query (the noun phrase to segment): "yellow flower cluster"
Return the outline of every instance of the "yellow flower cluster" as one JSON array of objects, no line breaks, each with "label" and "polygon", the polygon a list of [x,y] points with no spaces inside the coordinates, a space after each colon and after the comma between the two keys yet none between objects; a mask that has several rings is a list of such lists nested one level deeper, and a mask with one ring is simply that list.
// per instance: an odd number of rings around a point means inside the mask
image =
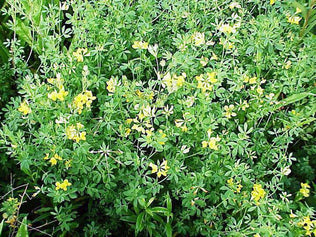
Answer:
[{"label": "yellow flower cluster", "polygon": [[73,52],[73,56],[75,57],[78,62],[83,62],[83,57],[85,56],[89,56],[88,49],[86,48],[78,48],[76,52]]},{"label": "yellow flower cluster", "polygon": [[228,186],[233,189],[234,189],[235,194],[236,193],[240,193],[242,187],[243,187],[240,183],[240,181],[234,182],[233,178],[229,178],[231,179],[227,180]]},{"label": "yellow flower cluster", "polygon": [[152,126],[152,125],[149,120],[141,121],[140,121],[136,118],[131,120],[134,122],[134,123],[131,129],[134,130],[135,130],[144,134],[147,133],[147,134],[150,133]]},{"label": "yellow flower cluster", "polygon": [[165,145],[166,140],[167,142],[166,134],[161,130],[158,131],[159,134],[158,139],[158,143],[161,145]]},{"label": "yellow flower cluster", "polygon": [[310,190],[308,189],[310,189],[310,185],[306,183],[301,183],[301,189],[298,191],[305,197],[309,197]]},{"label": "yellow flower cluster", "polygon": [[68,187],[72,185],[68,180],[69,179],[65,179],[62,183],[58,182],[56,182],[56,188],[55,188],[56,190],[63,189],[65,191],[67,191],[67,187]]},{"label": "yellow flower cluster", "polygon": [[116,88],[116,86],[120,85],[120,84],[117,78],[115,77],[116,78],[111,77],[109,81],[107,81],[107,89],[110,93],[114,93]]},{"label": "yellow flower cluster", "polygon": [[162,86],[165,88],[167,88],[168,92],[171,93],[178,90],[179,88],[183,86],[185,81],[186,75],[187,74],[183,73],[179,76],[173,75],[172,76],[169,72],[163,77],[162,82]]},{"label": "yellow flower cluster", "polygon": [[256,202],[256,206],[257,205],[261,204],[259,202],[260,199],[264,198],[266,193],[264,189],[263,189],[261,184],[254,184],[253,189],[253,191],[251,193],[251,200],[253,200]]},{"label": "yellow flower cluster", "polygon": [[67,138],[75,141],[78,142],[81,140],[86,140],[86,132],[79,132],[80,128],[81,129],[85,127],[80,123],[77,123],[76,126],[72,125],[68,126],[66,129],[66,134]]},{"label": "yellow flower cluster", "polygon": [[57,164],[57,160],[61,161],[62,160],[62,156],[61,158],[58,154],[55,154],[53,157],[49,158],[49,156],[48,152],[44,158],[44,160],[48,160],[49,159],[49,163],[50,162],[52,166]]},{"label": "yellow flower cluster", "polygon": [[148,164],[150,165],[148,166],[152,168],[152,172],[150,173],[156,173],[158,178],[160,178],[163,174],[163,176],[167,176],[167,173],[170,167],[167,164],[167,160],[163,160],[163,161],[160,166],[159,164],[157,165],[152,163]]},{"label": "yellow flower cluster", "polygon": [[202,74],[198,76],[195,77],[198,83],[197,88],[202,90],[203,94],[204,93],[207,91],[212,91],[213,87],[213,86],[217,81],[216,76],[216,72],[209,72],[205,74],[207,75]]},{"label": "yellow flower cluster", "polygon": [[32,112],[31,108],[28,106],[28,103],[25,99],[25,101],[21,102],[19,107],[18,110],[20,112],[24,114],[25,115],[26,115]]},{"label": "yellow flower cluster", "polygon": [[194,42],[195,46],[199,46],[203,44],[205,44],[205,35],[204,33],[196,32],[191,36],[191,38]]},{"label": "yellow flower cluster", "polygon": [[141,110],[138,115],[139,119],[141,120],[145,118],[148,118],[155,117],[156,109],[155,107],[152,107],[149,105],[145,106],[143,106],[142,105]]},{"label": "yellow flower cluster", "polygon": [[86,91],[83,93],[81,93],[75,97],[73,102],[75,107],[79,114],[81,114],[84,106],[85,105],[88,107],[86,108],[90,108],[93,101],[94,99],[95,101],[96,97],[94,97],[91,91]]},{"label": "yellow flower cluster", "polygon": [[53,100],[54,101],[58,100],[57,99],[61,101],[64,101],[64,99],[68,94],[68,92],[64,90],[63,82],[64,80],[62,79],[60,74],[57,74],[56,78],[49,78],[47,81],[51,84],[57,87],[58,88],[58,92],[55,90],[52,92],[48,94],[48,98]]},{"label": "yellow flower cluster", "polygon": [[214,150],[218,150],[218,147],[217,142],[218,142],[222,139],[218,137],[218,136],[216,137],[210,137],[208,141],[202,141],[202,148],[207,148],[205,147],[209,146],[209,148]]},{"label": "yellow flower cluster", "polygon": [[235,107],[236,106],[232,105],[226,106],[228,105],[224,106],[225,113],[224,111],[224,113],[225,117],[229,119],[229,118],[234,117],[237,115],[234,111],[233,113],[233,111]]},{"label": "yellow flower cluster", "polygon": [[295,16],[289,16],[288,15],[287,20],[290,24],[297,24],[298,25],[301,19],[301,17]]},{"label": "yellow flower cluster", "polygon": [[3,219],[6,219],[5,223],[9,224],[9,225],[14,228],[17,226],[15,226],[17,218],[17,214],[19,209],[20,203],[17,198],[14,198],[10,197],[4,202],[8,205],[9,203],[10,209],[8,212],[4,212],[2,215]]},{"label": "yellow flower cluster", "polygon": [[316,235],[316,220],[311,221],[309,216],[305,216],[307,217],[304,217],[302,221],[301,221],[296,224],[300,227],[303,227],[304,228],[306,232],[305,233],[306,236],[312,236],[313,233],[315,237]]},{"label": "yellow flower cluster", "polygon": [[250,78],[249,76],[245,76],[244,79],[244,81],[245,83],[254,84],[257,82],[257,77],[254,77]]},{"label": "yellow flower cluster", "polygon": [[232,27],[228,24],[222,24],[222,25],[218,27],[218,30],[223,33],[228,34],[237,32],[235,31],[237,30],[233,27]]},{"label": "yellow flower cluster", "polygon": [[132,48],[137,49],[148,49],[148,42],[140,41],[134,41],[134,45],[133,43]]},{"label": "yellow flower cluster", "polygon": [[176,127],[181,128],[181,129],[183,132],[187,132],[188,130],[187,123],[191,121],[190,114],[187,112],[183,114],[183,119],[176,119],[175,122]]},{"label": "yellow flower cluster", "polygon": [[68,94],[68,92],[63,89],[65,88],[61,88],[58,93],[55,89],[52,93],[50,93],[48,94],[48,98],[53,100],[54,101],[58,100],[57,99],[61,101],[64,101],[64,99]]}]

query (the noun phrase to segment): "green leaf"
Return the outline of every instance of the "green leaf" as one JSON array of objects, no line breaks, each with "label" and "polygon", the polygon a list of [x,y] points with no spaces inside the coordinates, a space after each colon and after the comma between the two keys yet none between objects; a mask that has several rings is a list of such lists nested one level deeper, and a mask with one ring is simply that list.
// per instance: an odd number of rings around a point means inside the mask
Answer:
[{"label": "green leaf", "polygon": [[136,231],[135,229],[136,233],[141,232],[144,227],[142,224],[144,217],[145,213],[143,212],[139,214],[136,221]]},{"label": "green leaf", "polygon": [[280,100],[281,104],[280,102],[280,107],[288,105],[301,100],[307,97],[308,96],[313,95],[312,93],[308,92],[303,92],[301,93],[295,94],[288,97],[281,101]]},{"label": "green leaf", "polygon": [[21,39],[31,46],[32,46],[33,42],[33,39],[31,33],[31,28],[26,24],[20,18],[16,18],[16,24],[15,31]]},{"label": "green leaf", "polygon": [[169,213],[167,208],[161,207],[155,207],[151,209],[153,212],[161,213],[168,214]]},{"label": "green leaf", "polygon": [[27,223],[27,217],[24,217],[22,222],[20,226],[16,235],[16,237],[28,237],[29,235],[28,236]]},{"label": "green leaf", "polygon": [[0,237],[2,232],[4,221],[5,220],[2,220],[2,222],[0,224]]},{"label": "green leaf", "polygon": [[167,208],[170,213],[172,212],[172,202],[169,194],[168,192],[167,203]]},{"label": "green leaf", "polygon": [[250,55],[250,54],[254,52],[254,47],[253,46],[249,46],[246,51],[246,54]]},{"label": "green leaf", "polygon": [[167,223],[165,227],[167,237],[172,237],[172,228],[170,223]]}]

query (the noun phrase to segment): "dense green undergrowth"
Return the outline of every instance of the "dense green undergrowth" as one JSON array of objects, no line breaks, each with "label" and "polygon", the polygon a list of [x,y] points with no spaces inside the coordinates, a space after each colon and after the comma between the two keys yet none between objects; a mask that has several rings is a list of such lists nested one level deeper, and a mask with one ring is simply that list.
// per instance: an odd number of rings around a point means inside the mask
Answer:
[{"label": "dense green undergrowth", "polygon": [[315,204],[315,127],[315,61],[316,40],[313,31],[316,23],[315,2],[273,1],[232,1],[228,0],[208,1],[143,0],[139,1],[107,0],[99,1],[7,0],[2,3],[0,50],[0,87],[1,105],[0,152],[1,176],[0,187],[2,220],[0,231],[7,236],[209,236],[316,236]]}]

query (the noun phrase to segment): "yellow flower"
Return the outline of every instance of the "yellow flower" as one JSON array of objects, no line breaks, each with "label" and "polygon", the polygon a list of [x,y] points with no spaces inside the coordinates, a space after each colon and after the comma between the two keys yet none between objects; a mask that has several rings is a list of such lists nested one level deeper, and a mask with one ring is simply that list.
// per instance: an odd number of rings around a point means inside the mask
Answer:
[{"label": "yellow flower", "polygon": [[229,178],[231,179],[227,180],[227,182],[230,187],[234,185],[233,178]]},{"label": "yellow flower", "polygon": [[52,92],[48,94],[48,98],[53,100],[54,101],[58,100],[57,99],[61,101],[64,101],[64,99],[68,94],[68,92],[64,90],[64,87],[62,85],[59,87],[60,89],[58,93],[55,89],[53,92]]},{"label": "yellow flower", "polygon": [[18,111],[24,114],[25,115],[26,115],[32,112],[30,107],[28,105],[27,101],[22,101],[24,102],[20,103],[20,108],[19,106]]},{"label": "yellow flower", "polygon": [[71,125],[66,128],[66,135],[68,139],[73,140],[77,142],[79,142],[81,140],[86,140],[86,132],[79,132],[80,129],[83,128],[83,125],[79,123],[77,123],[77,130],[76,127],[73,125]]},{"label": "yellow flower", "polygon": [[301,17],[295,16],[288,16],[288,22],[292,24],[299,24],[299,23],[301,19]]},{"label": "yellow flower", "polygon": [[277,0],[270,0],[270,5],[273,5],[276,1]]},{"label": "yellow flower", "polygon": [[88,50],[85,48],[78,48],[76,52],[73,52],[73,56],[77,59],[78,62],[83,62],[83,56],[89,56]]},{"label": "yellow flower", "polygon": [[178,90],[179,88],[183,86],[185,81],[186,75],[187,74],[183,73],[179,76],[175,75],[170,76],[172,75],[168,72],[163,78],[162,81],[162,85],[165,89],[165,86],[170,94],[171,93]]},{"label": "yellow flower", "polygon": [[44,158],[44,160],[50,159],[49,158],[49,154],[48,152]]},{"label": "yellow flower", "polygon": [[56,190],[63,189],[65,191],[67,191],[67,187],[73,185],[67,180],[69,179],[65,179],[62,183],[58,182],[55,183],[56,187]]},{"label": "yellow flower", "polygon": [[301,13],[303,11],[298,7],[296,7],[296,11],[295,14]]},{"label": "yellow flower", "polygon": [[239,193],[240,193],[241,189],[243,186],[240,184],[238,184],[236,188],[236,192]]},{"label": "yellow flower", "polygon": [[253,77],[249,79],[249,84],[255,84],[257,79],[257,77]]},{"label": "yellow flower", "polygon": [[163,161],[159,166],[152,163],[149,164],[149,165],[152,169],[152,170],[151,174],[156,173],[158,178],[160,178],[162,176],[167,176],[167,173],[170,167],[167,164],[167,160],[163,160]]},{"label": "yellow flower", "polygon": [[134,41],[134,44],[131,46],[135,49],[148,49],[148,42],[140,41]]},{"label": "yellow flower", "polygon": [[259,205],[259,200],[263,198],[264,198],[264,197],[266,193],[264,189],[263,189],[261,184],[254,184],[253,189],[253,191],[251,193],[251,199],[254,200],[255,200],[256,204]]},{"label": "yellow flower", "polygon": [[57,161],[54,157],[50,159],[49,162],[50,162],[52,166],[57,164]]},{"label": "yellow flower", "polygon": [[256,90],[259,95],[262,95],[264,90],[265,89],[262,89],[259,85],[258,88]]},{"label": "yellow flower", "polygon": [[208,142],[206,141],[202,141],[202,148],[206,148],[208,146]]},{"label": "yellow flower", "polygon": [[213,84],[217,82],[216,76],[216,72],[212,72],[210,73],[208,72],[207,74],[209,82]]},{"label": "yellow flower", "polygon": [[58,100],[57,99],[57,91],[56,90],[48,94],[48,98],[53,100],[54,101]]},{"label": "yellow flower", "polygon": [[234,33],[236,32],[235,28],[234,28],[227,24],[222,24],[222,25],[218,27],[219,31],[224,33],[227,34]]},{"label": "yellow flower", "polygon": [[192,35],[192,38],[194,41],[195,46],[199,46],[203,44],[205,44],[205,37],[204,33],[196,32]]},{"label": "yellow flower", "polygon": [[210,84],[210,81],[218,81],[215,78],[216,73],[212,72],[214,73],[208,73],[208,75],[207,79],[205,79],[203,74],[200,75],[195,77],[198,82],[197,88],[202,90],[202,91],[204,94],[207,90],[212,91],[213,87],[214,86]]},{"label": "yellow flower", "polygon": [[252,236],[254,237],[261,237],[260,234],[256,233],[256,234]]},{"label": "yellow flower", "polygon": [[152,169],[152,174],[157,172],[158,170],[158,166],[152,163],[149,164],[149,165]]},{"label": "yellow flower", "polygon": [[301,189],[298,191],[305,197],[309,197],[310,192],[309,188],[310,190],[310,185],[306,183],[301,183]]},{"label": "yellow flower", "polygon": [[209,141],[209,148],[214,150],[218,150],[218,147],[216,143],[217,142],[221,140],[218,136],[216,137],[211,137]]},{"label": "yellow flower", "polygon": [[237,114],[233,112],[234,108],[234,105],[232,105],[226,106],[228,105],[224,106],[225,113],[224,114],[226,118],[228,118],[235,117]]},{"label": "yellow flower", "polygon": [[248,109],[249,105],[247,101],[243,101],[242,105],[241,103],[241,108],[244,112],[246,109],[247,107]]},{"label": "yellow flower", "polygon": [[287,61],[285,66],[284,67],[285,69],[289,69],[291,66],[291,61]]},{"label": "yellow flower", "polygon": [[109,81],[107,83],[107,89],[110,93],[114,93],[115,91],[116,86],[119,85],[117,79],[118,78],[113,78],[111,77]]},{"label": "yellow flower", "polygon": [[57,93],[57,97],[60,101],[64,101],[64,99],[68,94],[68,92],[63,89],[62,89]]},{"label": "yellow flower", "polygon": [[81,93],[75,97],[73,103],[75,107],[78,112],[78,114],[81,114],[85,104],[88,108],[90,108],[92,103],[96,98],[97,97],[93,96],[91,91],[86,91],[82,93]]},{"label": "yellow flower", "polygon": [[[50,158],[49,162],[50,162],[52,166],[57,164],[57,160],[60,160],[61,162],[62,158],[57,154],[56,154],[51,158]],[[46,160],[48,159],[48,155],[50,154],[45,154],[47,155],[43,158]]]}]

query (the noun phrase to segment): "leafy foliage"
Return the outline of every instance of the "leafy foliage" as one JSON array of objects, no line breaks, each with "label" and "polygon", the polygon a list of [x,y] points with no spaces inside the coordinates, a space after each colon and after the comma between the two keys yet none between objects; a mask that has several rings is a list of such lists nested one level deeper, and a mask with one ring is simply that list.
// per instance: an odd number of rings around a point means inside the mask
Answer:
[{"label": "leafy foliage", "polygon": [[[314,178],[315,134],[315,37],[310,31],[313,21],[314,2],[286,4],[280,1],[190,1],[150,0],[134,1],[114,0],[92,1],[8,1],[3,14],[8,17],[7,27],[15,34],[5,44],[8,53],[8,66],[17,80],[19,96],[13,97],[4,110],[4,118],[0,132],[1,149],[6,155],[1,157],[1,163],[12,162],[15,167],[9,167],[17,179],[4,187],[2,213],[13,210],[11,222],[6,219],[6,232],[12,236],[26,231],[27,221],[33,224],[28,231],[34,235],[72,235],[101,236],[107,235],[174,236],[310,236],[316,232]],[[18,194],[21,198],[19,207],[11,203]]]}]

